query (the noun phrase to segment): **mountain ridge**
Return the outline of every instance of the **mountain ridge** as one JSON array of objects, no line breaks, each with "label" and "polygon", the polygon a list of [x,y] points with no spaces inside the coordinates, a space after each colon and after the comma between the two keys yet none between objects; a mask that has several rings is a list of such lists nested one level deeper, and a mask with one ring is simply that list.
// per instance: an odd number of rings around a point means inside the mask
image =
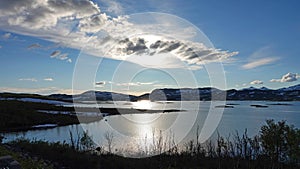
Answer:
[{"label": "mountain ridge", "polygon": [[0,99],[3,98],[37,98],[53,100],[59,100],[71,102],[72,101],[136,101],[141,100],[162,101],[166,100],[171,101],[177,101],[184,100],[188,101],[197,100],[231,100],[260,100],[283,101],[300,101],[300,84],[276,89],[271,89],[264,87],[256,88],[252,86],[248,88],[238,89],[233,89],[223,90],[213,87],[189,88],[168,88],[154,89],[152,92],[143,94],[138,96],[114,92],[89,90],[80,94],[71,95],[65,94],[52,94],[45,96],[40,95],[36,94],[16,93],[0,93]]}]

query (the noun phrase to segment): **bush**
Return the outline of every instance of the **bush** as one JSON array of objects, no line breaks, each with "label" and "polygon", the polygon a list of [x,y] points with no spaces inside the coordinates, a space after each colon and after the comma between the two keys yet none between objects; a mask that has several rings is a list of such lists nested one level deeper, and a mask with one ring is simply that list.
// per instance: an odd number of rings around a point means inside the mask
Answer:
[{"label": "bush", "polygon": [[290,163],[298,163],[300,159],[300,130],[295,128],[292,126],[287,125],[285,121],[280,121],[277,123],[274,122],[274,120],[267,120],[266,122],[267,124],[261,127],[260,136],[263,149],[265,154],[271,158],[272,165],[277,167],[279,162]]}]

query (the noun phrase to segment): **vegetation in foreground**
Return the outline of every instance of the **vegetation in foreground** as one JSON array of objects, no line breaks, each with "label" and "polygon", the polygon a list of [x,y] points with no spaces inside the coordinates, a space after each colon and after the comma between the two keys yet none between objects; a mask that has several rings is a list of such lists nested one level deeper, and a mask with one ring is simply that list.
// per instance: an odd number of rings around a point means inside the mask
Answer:
[{"label": "vegetation in foreground", "polygon": [[[201,144],[196,141],[192,140],[185,144],[185,148],[181,150],[176,146],[162,154],[156,156],[138,159],[121,157],[111,153],[112,150],[111,143],[113,139],[112,135],[107,135],[107,147],[94,147],[91,138],[85,132],[80,139],[71,141],[71,144],[61,143],[51,143],[39,141],[32,141],[20,140],[12,142],[6,145],[18,153],[22,153],[27,152],[32,155],[51,162],[54,168],[74,168],[78,169],[101,168],[113,169],[118,168],[156,168],[184,168],[191,169],[195,168],[210,169],[296,169],[300,167],[300,130],[290,125],[287,125],[285,121],[281,121],[276,123],[272,120],[267,120],[265,125],[261,127],[260,134],[252,138],[248,137],[246,130],[240,137],[238,133],[231,138],[227,137],[218,136],[216,142],[209,141],[203,144]],[[164,143],[156,144],[154,151],[162,151]],[[157,140],[163,140],[161,137]]]},{"label": "vegetation in foreground", "polygon": [[[44,161],[41,159],[37,159],[33,160],[32,158],[24,156],[24,154],[10,150],[4,145],[0,145],[0,157],[3,156],[9,155],[13,157],[13,158],[19,162],[22,167],[22,168],[27,169],[52,169],[53,167],[50,163],[48,164]],[[1,165],[0,163],[0,167],[1,169]]]}]

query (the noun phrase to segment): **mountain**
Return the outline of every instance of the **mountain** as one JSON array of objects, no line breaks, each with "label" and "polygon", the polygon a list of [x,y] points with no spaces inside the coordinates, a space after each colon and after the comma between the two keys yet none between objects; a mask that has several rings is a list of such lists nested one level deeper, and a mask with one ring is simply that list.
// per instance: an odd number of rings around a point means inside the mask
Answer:
[{"label": "mountain", "polygon": [[150,100],[154,101],[159,100],[174,100],[172,101],[179,100],[187,100],[185,101],[194,100],[224,100],[225,98],[228,100],[259,100],[282,101],[300,101],[300,84],[286,88],[283,88],[275,90],[269,89],[265,87],[259,88],[252,87],[239,90],[234,89],[226,90],[221,90],[214,88],[209,87],[207,88],[185,89],[187,88],[179,89],[156,89],[151,92],[149,96]]},{"label": "mountain", "polygon": [[263,87],[259,88],[251,87],[238,90],[234,89],[226,90],[222,90],[215,88],[211,87],[197,88],[184,88],[172,89],[168,88],[160,89],[154,89],[151,93],[147,93],[139,96],[130,95],[119,93],[103,91],[95,91],[91,90],[83,93],[74,95],[60,94],[52,94],[47,96],[43,96],[35,94],[27,94],[5,93],[0,93],[0,100],[14,98],[22,99],[23,98],[32,98],[46,100],[55,100],[71,102],[72,100],[80,102],[81,101],[129,101],[146,100],[148,99],[152,101],[178,101],[183,100],[187,101],[198,100],[225,100],[223,99],[232,100],[259,100],[282,101],[300,101],[300,84],[296,85],[285,88],[281,88],[276,90]]},{"label": "mountain", "polygon": [[282,88],[277,90],[286,91],[293,91],[300,90],[300,84],[292,86],[291,86],[287,88]]},{"label": "mountain", "polygon": [[101,101],[113,101],[111,100],[118,101],[136,101],[138,97],[137,96],[124,94],[111,92],[101,91],[97,91],[89,90],[91,91],[87,91],[81,94],[74,95],[56,94],[49,95],[50,98],[52,98],[66,100],[71,100],[69,99],[76,101],[96,101],[94,100]]}]

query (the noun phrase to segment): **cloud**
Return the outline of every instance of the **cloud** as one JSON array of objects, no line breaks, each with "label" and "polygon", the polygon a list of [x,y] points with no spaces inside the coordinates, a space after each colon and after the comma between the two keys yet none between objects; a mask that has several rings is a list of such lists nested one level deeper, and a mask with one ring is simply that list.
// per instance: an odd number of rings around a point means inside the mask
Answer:
[{"label": "cloud", "polygon": [[52,78],[45,78],[42,80],[47,81],[54,81],[54,79]]},{"label": "cloud", "polygon": [[263,58],[261,59],[257,59],[259,60],[252,61],[248,63],[243,65],[242,68],[247,69],[251,69],[265,65],[270,64],[278,60],[278,58]]},{"label": "cloud", "polygon": [[79,94],[85,92],[84,90],[78,90],[66,89],[54,87],[38,88],[22,88],[4,87],[0,87],[0,92],[4,92],[21,93],[26,93],[43,94],[47,94],[45,95],[57,93],[62,94]]},{"label": "cloud", "polygon": [[247,63],[243,65],[242,66],[243,69],[251,69],[262,66],[267,65],[273,63],[281,58],[274,56],[272,56],[273,54],[270,47],[268,46],[264,46],[266,47],[263,47],[254,52],[249,56],[248,63]]},{"label": "cloud", "polygon": [[3,40],[4,39],[8,39],[12,36],[11,33],[6,33],[2,35]]},{"label": "cloud", "polygon": [[297,81],[298,77],[299,79],[300,77],[297,73],[292,73],[290,72],[288,73],[284,75],[283,75],[281,79],[271,79],[270,82],[282,82],[280,83],[288,82],[292,82]]},{"label": "cloud", "polygon": [[51,58],[55,58],[57,56],[61,54],[61,51],[57,50],[55,51],[53,51],[50,55]]},{"label": "cloud", "polygon": [[100,14],[98,15],[97,15],[81,19],[79,23],[78,29],[81,31],[85,32],[90,33],[98,32],[102,27],[100,26],[104,25],[108,18],[106,15],[107,14]]},{"label": "cloud", "polygon": [[51,59],[52,58],[55,58],[61,60],[66,60],[66,62],[70,63],[73,61],[68,57],[68,53],[61,53],[61,51],[60,50],[56,50],[54,51],[50,54]]},{"label": "cloud", "polygon": [[253,85],[257,85],[260,84],[258,85],[263,84],[263,81],[257,80],[255,80],[249,83]]},{"label": "cloud", "polygon": [[175,88],[179,86],[167,84],[155,84],[152,86],[159,88],[174,88],[175,86]]},{"label": "cloud", "polygon": [[100,81],[95,83],[95,87],[104,87],[106,83],[105,81]]},{"label": "cloud", "polygon": [[22,81],[26,81],[37,82],[37,79],[33,78],[21,78],[17,80]]},{"label": "cloud", "polygon": [[123,14],[124,10],[121,4],[118,2],[114,0],[100,0],[100,2],[102,2],[104,6],[103,7],[107,9],[105,11],[111,14],[118,15]]},{"label": "cloud", "polygon": [[[145,62],[149,63],[149,59],[154,60],[154,55],[160,55],[161,58],[163,54],[169,53],[176,56],[179,60],[187,63],[194,66],[190,69],[196,68],[195,65],[200,65],[213,62],[219,62],[227,60],[230,57],[234,56],[238,54],[238,52],[233,52],[223,51],[219,49],[212,48],[206,47],[203,43],[191,42],[176,40],[158,40],[154,42],[147,45],[147,40],[143,38],[131,38],[133,39],[125,38],[127,39],[120,40],[117,45],[113,48],[106,54],[108,54],[115,57],[119,56],[120,58],[128,56],[134,56],[139,55],[137,56],[146,55],[151,57]],[[135,60],[129,59],[129,61],[135,62]],[[201,66],[197,66],[197,70],[201,68]],[[161,65],[162,62],[155,62]]]},{"label": "cloud", "polygon": [[129,86],[127,87],[132,86],[137,86],[148,85],[152,85],[156,83],[157,82],[131,82],[127,83],[115,83],[115,85],[120,86]]},{"label": "cloud", "polygon": [[187,68],[190,70],[198,70],[203,69],[203,67],[199,65],[192,65]]},{"label": "cloud", "polygon": [[34,44],[32,44],[27,47],[27,49],[32,49],[41,48],[42,46],[40,44],[36,43]]},{"label": "cloud", "polygon": [[50,27],[56,26],[57,23],[62,19],[68,20],[68,19],[72,18],[78,19],[82,18],[96,14],[100,12],[98,6],[91,1],[87,0],[82,0],[78,1],[76,0],[64,1],[56,0],[58,1],[38,0],[23,0],[21,1],[13,0],[11,1],[0,1],[1,10],[0,11],[0,17],[5,17],[6,24],[13,25],[20,25],[23,27],[35,29],[46,29]]},{"label": "cloud", "polygon": [[[145,66],[145,56],[148,56],[147,63],[152,56],[157,55],[153,62],[163,68],[181,68],[200,69],[202,64],[214,62],[222,62],[238,54],[238,52],[230,52],[225,50],[217,49],[207,46],[203,43],[190,41],[197,36],[195,28],[185,26],[177,23],[175,27],[171,18],[151,15],[158,23],[148,24],[137,24],[131,21],[129,16],[119,16],[115,17],[107,16],[106,13],[101,12],[100,8],[92,0],[74,0],[66,1],[58,0],[54,1],[44,0],[23,0],[21,1],[14,0],[10,1],[0,1],[0,29],[6,30],[23,35],[38,37],[58,44],[62,46],[81,50],[83,47],[88,54],[100,57],[105,57],[117,60],[125,60]],[[122,13],[122,6],[115,1],[110,1],[104,0],[107,6],[107,12],[116,13]],[[73,62],[66,53],[57,50],[51,53],[50,57],[69,62]],[[150,34],[159,35],[161,38],[153,40],[141,35]],[[188,66],[183,66],[178,62],[184,62]],[[176,60],[176,65],[174,59],[170,61],[171,54]],[[99,31],[101,33],[92,34]],[[156,66],[150,64],[146,66]],[[139,55],[141,59],[138,59]]]},{"label": "cloud", "polygon": [[1,44],[0,46],[0,50],[2,48]]}]

